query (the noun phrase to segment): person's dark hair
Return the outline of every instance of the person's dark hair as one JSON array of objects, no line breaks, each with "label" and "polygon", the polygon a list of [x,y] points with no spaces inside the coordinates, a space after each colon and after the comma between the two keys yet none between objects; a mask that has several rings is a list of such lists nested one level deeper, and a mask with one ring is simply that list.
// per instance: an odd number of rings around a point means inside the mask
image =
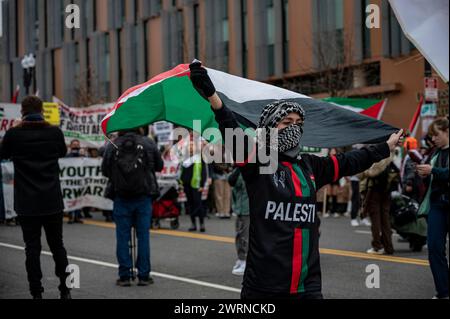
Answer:
[{"label": "person's dark hair", "polygon": [[70,146],[71,145],[76,142],[79,143],[80,143],[80,140],[76,139],[74,139],[70,142]]},{"label": "person's dark hair", "polygon": [[449,128],[449,119],[447,118],[438,118],[430,125],[429,134],[429,135],[434,136],[438,134],[437,130],[444,131],[444,132],[448,130]]},{"label": "person's dark hair", "polygon": [[43,111],[43,103],[41,99],[39,97],[35,96],[26,96],[22,102],[22,113],[24,116],[32,114],[42,113]]}]

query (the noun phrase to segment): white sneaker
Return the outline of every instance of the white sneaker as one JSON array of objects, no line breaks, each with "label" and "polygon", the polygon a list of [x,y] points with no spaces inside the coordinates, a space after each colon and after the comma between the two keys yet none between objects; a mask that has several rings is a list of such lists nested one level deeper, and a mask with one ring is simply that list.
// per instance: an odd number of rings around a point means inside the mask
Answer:
[{"label": "white sneaker", "polygon": [[435,296],[431,299],[435,300],[439,300],[442,299],[443,300],[447,300],[450,298],[448,297],[440,298],[437,296]]},{"label": "white sneaker", "polygon": [[367,249],[367,254],[378,255],[383,255],[385,254],[384,249],[377,250],[373,248],[372,248],[368,250]]},{"label": "white sneaker", "polygon": [[369,219],[367,218],[365,218],[361,220],[361,224],[368,227],[371,227],[371,223]]},{"label": "white sneaker", "polygon": [[356,227],[360,226],[360,225],[357,219],[352,219],[351,221],[351,225],[352,227]]},{"label": "white sneaker", "polygon": [[346,212],[346,214],[345,212],[343,216],[349,218],[347,217],[351,217],[351,213],[350,212]]},{"label": "white sneaker", "polygon": [[329,213],[325,213],[324,215],[323,213],[323,218],[329,218],[330,216],[330,214]]},{"label": "white sneaker", "polygon": [[334,213],[333,216],[335,218],[339,218],[340,216],[340,214],[338,213]]},{"label": "white sneaker", "polygon": [[239,267],[235,269],[233,269],[232,274],[238,276],[243,276],[245,272],[246,267],[246,263],[245,261],[241,261],[241,263]]},{"label": "white sneaker", "polygon": [[234,270],[240,267],[242,262],[242,261],[238,259],[235,264],[233,268],[233,270]]}]

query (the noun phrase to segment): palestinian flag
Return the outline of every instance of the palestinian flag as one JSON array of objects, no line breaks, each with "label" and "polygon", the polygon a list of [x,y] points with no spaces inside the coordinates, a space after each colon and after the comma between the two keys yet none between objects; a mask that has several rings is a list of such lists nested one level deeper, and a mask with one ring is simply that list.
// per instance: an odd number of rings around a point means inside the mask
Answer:
[{"label": "palestinian flag", "polygon": [[324,101],[337,105],[341,107],[373,118],[379,120],[381,120],[384,113],[385,108],[387,104],[387,100],[360,99],[352,98],[327,98]]},{"label": "palestinian flag", "polygon": [[[302,142],[302,146],[319,147],[336,147],[364,143],[373,143],[386,140],[397,129],[374,119],[326,102],[312,99],[304,95],[274,86],[242,78],[212,69],[207,70],[222,100],[228,108],[232,110],[242,126],[255,128],[264,107],[270,103],[281,99],[298,102],[305,108],[306,114],[305,132]],[[161,121],[167,121],[193,130],[193,120],[201,120],[201,134],[206,128],[218,127],[209,103],[201,97],[193,87],[189,77],[190,73],[189,64],[183,64],[169,71],[159,75],[147,82],[127,90],[119,99],[115,105],[113,111],[105,117],[102,123],[102,129],[105,134],[127,129],[131,129]]]}]

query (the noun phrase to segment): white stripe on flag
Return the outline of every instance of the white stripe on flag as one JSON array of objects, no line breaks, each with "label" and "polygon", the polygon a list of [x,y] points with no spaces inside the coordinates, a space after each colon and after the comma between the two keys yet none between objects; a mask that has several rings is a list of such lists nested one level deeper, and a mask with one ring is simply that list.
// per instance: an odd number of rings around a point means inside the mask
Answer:
[{"label": "white stripe on flag", "polygon": [[219,71],[211,69],[207,69],[208,73],[218,92],[222,93],[232,100],[238,103],[243,103],[251,101],[266,100],[294,99],[301,98],[310,98],[310,97],[284,89],[271,85],[235,76]]}]

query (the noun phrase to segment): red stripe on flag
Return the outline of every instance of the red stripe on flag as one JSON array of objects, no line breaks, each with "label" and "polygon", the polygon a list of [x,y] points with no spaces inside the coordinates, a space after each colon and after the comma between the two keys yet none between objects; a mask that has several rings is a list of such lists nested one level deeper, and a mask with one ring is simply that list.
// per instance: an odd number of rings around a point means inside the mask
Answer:
[{"label": "red stripe on flag", "polygon": [[331,156],[332,162],[333,160],[334,168],[334,177],[333,181],[336,182],[339,178],[339,164],[337,159],[336,156]]},{"label": "red stripe on flag", "polygon": [[386,100],[384,100],[380,102],[360,113],[378,120],[381,119],[380,113],[382,115],[383,110],[386,103]]},{"label": "red stripe on flag", "polygon": [[295,173],[292,163],[287,162],[283,162],[282,164],[290,169],[293,183],[294,184],[295,192],[297,197],[303,197],[300,180],[296,173]]},{"label": "red stripe on flag", "polygon": [[257,149],[256,144],[255,144],[252,151],[249,155],[247,159],[243,162],[239,162],[239,164],[237,161],[236,165],[239,167],[243,167],[247,165],[256,155],[256,153]]},{"label": "red stripe on flag", "polygon": [[409,132],[410,132],[413,137],[414,135],[418,125],[421,112],[424,101],[423,95],[419,102],[419,104],[415,114],[409,126]]},{"label": "red stripe on flag", "polygon": [[298,293],[298,289],[302,268],[302,251],[303,247],[302,229],[295,229],[293,247],[292,271],[291,283],[290,294],[294,294]]}]

